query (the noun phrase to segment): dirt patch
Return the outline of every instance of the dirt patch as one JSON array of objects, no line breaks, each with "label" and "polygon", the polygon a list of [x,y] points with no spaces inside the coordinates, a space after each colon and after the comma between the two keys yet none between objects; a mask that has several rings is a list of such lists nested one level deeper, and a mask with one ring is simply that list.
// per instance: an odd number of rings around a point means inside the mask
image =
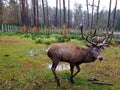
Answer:
[{"label": "dirt patch", "polygon": [[7,44],[15,43],[19,41],[13,40],[0,40],[0,43]]}]

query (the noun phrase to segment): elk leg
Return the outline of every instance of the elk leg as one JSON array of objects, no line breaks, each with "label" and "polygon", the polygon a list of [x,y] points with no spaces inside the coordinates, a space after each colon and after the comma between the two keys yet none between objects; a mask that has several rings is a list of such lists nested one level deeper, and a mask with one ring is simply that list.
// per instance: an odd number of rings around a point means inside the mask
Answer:
[{"label": "elk leg", "polygon": [[54,75],[54,77],[56,81],[58,86],[60,86],[60,83],[55,71],[58,64],[58,62],[53,62],[53,64],[51,68],[52,71]]},{"label": "elk leg", "polygon": [[80,68],[79,65],[76,65],[77,69],[77,72],[72,76],[74,77],[80,72]]},{"label": "elk leg", "polygon": [[72,64],[70,64],[70,68],[71,74],[70,80],[72,84],[73,83],[74,85],[73,75],[74,65]]},{"label": "elk leg", "polygon": [[79,65],[76,65],[77,69],[77,71],[73,76],[74,65],[70,64],[71,74],[71,78],[70,79],[73,84],[74,84],[73,77],[74,77],[80,72],[80,68]]}]

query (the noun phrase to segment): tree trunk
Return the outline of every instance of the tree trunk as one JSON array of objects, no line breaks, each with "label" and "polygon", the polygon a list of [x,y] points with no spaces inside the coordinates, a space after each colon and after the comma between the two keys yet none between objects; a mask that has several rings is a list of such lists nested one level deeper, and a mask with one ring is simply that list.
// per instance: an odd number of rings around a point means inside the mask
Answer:
[{"label": "tree trunk", "polygon": [[43,13],[44,21],[44,30],[46,34],[46,20],[45,13],[45,9],[44,0],[42,0]]},{"label": "tree trunk", "polygon": [[87,25],[88,29],[90,27],[89,24],[90,23],[89,18],[89,9],[88,4],[88,0],[86,0],[87,12],[87,17],[88,21]]},{"label": "tree trunk", "polygon": [[47,14],[47,32],[51,31],[50,30],[50,27],[49,16],[48,3],[48,1],[46,0],[46,4]]},{"label": "tree trunk", "polygon": [[64,20],[63,28],[64,26],[63,30],[64,28],[63,37],[65,40],[66,36],[66,11],[65,4],[65,0],[63,0],[63,6],[64,16],[63,20]]},{"label": "tree trunk", "polygon": [[97,28],[98,28],[98,24],[99,18],[99,12],[100,0],[98,0],[97,12],[97,16],[96,23]]},{"label": "tree trunk", "polygon": [[109,6],[109,10],[108,19],[106,32],[107,34],[110,30],[110,22],[111,10],[111,6],[112,0],[110,0]]},{"label": "tree trunk", "polygon": [[33,21],[34,23],[33,28],[34,32],[37,32],[38,31],[37,28],[36,15],[37,17],[36,12],[37,14],[36,9],[36,3],[37,5],[36,0],[32,0],[32,4],[33,8],[32,6],[33,10]]},{"label": "tree trunk", "polygon": [[117,0],[116,0],[115,7],[114,6],[114,10],[113,21],[112,26],[113,28],[115,23],[116,17],[116,12],[117,4]]},{"label": "tree trunk", "polygon": [[21,10],[22,8],[21,12],[22,24],[23,28],[22,28],[24,33],[27,33],[28,32],[28,28],[26,24],[26,20],[25,22],[26,18],[26,14],[25,7],[25,0],[20,0],[21,6]]},{"label": "tree trunk", "polygon": [[61,27],[61,22],[62,24],[61,17],[62,17],[61,10],[61,0],[59,0],[59,5],[60,13],[59,22],[59,26],[61,34],[63,33],[63,31]]},{"label": "tree trunk", "polygon": [[111,35],[109,43],[110,42],[112,41],[113,32],[116,30],[114,30],[114,26],[116,18],[116,12],[117,4],[117,0],[116,1],[114,11],[113,19],[112,28],[112,35]]},{"label": "tree trunk", "polygon": [[93,21],[94,17],[93,19],[94,9],[94,0],[93,0],[92,5],[92,12],[91,23],[91,28],[90,28],[92,31],[93,27]]},{"label": "tree trunk", "polygon": [[0,0],[0,30],[2,30],[2,9],[3,5],[2,0]]},{"label": "tree trunk", "polygon": [[58,0],[56,0],[56,8],[55,19],[54,28],[56,33],[56,29],[58,25]]}]

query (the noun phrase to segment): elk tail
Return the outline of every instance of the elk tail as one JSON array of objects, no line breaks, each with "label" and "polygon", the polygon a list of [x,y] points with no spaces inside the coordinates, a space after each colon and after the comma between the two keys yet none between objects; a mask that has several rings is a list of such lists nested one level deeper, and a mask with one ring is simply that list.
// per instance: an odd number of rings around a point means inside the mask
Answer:
[{"label": "elk tail", "polygon": [[45,52],[48,56],[48,52],[50,48],[49,48],[45,50]]}]

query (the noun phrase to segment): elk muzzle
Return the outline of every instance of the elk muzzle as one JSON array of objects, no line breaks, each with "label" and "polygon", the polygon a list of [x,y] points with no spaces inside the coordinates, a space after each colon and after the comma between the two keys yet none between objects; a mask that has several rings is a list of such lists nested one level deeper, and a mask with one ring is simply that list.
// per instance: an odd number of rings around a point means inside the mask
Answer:
[{"label": "elk muzzle", "polygon": [[100,55],[96,58],[101,61],[103,60],[103,56]]}]

